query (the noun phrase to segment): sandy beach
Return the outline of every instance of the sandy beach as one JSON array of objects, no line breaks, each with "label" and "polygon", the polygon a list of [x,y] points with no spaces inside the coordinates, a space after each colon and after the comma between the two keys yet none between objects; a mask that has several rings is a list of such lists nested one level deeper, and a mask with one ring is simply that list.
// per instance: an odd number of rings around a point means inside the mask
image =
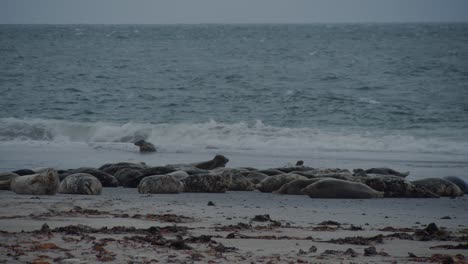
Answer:
[{"label": "sandy beach", "polygon": [[[166,194],[139,194],[135,188],[105,188],[101,196],[66,195],[42,196],[17,195],[9,191],[0,191],[0,224],[1,228],[0,259],[2,263],[231,263],[438,263],[448,263],[447,256],[457,263],[465,263],[468,215],[467,198],[413,199],[372,199],[368,200],[312,199],[304,195],[283,195],[255,192],[229,192],[222,194],[196,193]],[[435,223],[439,231],[433,235],[419,236],[429,223]]]}]

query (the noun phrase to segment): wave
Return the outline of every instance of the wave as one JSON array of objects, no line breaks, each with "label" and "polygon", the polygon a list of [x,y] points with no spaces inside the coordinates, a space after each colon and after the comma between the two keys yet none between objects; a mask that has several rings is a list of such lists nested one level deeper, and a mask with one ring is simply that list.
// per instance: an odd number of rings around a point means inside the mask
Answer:
[{"label": "wave", "polygon": [[0,142],[15,141],[44,141],[67,142],[104,143],[130,143],[140,139],[145,139],[165,148],[212,149],[248,151],[265,151],[275,153],[275,151],[305,152],[326,150],[331,151],[369,151],[412,152],[468,154],[468,142],[462,142],[441,138],[423,138],[410,135],[390,133],[352,132],[332,132],[314,128],[289,128],[266,125],[260,121],[250,124],[244,122],[234,123],[225,123],[213,121],[193,124],[186,123],[172,124],[149,124],[131,123],[121,124],[101,122],[92,123],[63,121],[59,120],[33,119],[0,118]]}]

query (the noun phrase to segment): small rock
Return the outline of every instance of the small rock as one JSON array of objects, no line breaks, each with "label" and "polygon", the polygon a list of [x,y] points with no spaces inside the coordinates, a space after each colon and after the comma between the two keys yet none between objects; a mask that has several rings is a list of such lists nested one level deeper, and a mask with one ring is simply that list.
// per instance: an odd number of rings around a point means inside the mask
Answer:
[{"label": "small rock", "polygon": [[315,246],[311,246],[308,251],[309,253],[313,253],[317,252],[317,247]]},{"label": "small rock", "polygon": [[298,160],[300,161],[297,161],[295,166],[303,166],[304,165],[304,161],[302,160]]},{"label": "small rock", "polygon": [[417,257],[414,253],[410,252],[408,252],[408,256],[411,258],[417,258]]},{"label": "small rock", "polygon": [[377,255],[377,252],[375,247],[374,246],[370,246],[372,247],[364,248],[364,255],[367,256],[372,256]]},{"label": "small rock", "polygon": [[307,253],[307,252],[301,249],[300,248],[297,255],[299,256],[304,255],[308,254]]},{"label": "small rock", "polygon": [[357,257],[358,255],[359,254],[352,249],[353,248],[348,248],[345,252],[344,254],[346,255],[350,255],[352,257]]},{"label": "small rock", "polygon": [[439,229],[435,223],[430,223],[425,229],[426,232],[431,235],[439,231]]},{"label": "small rock", "polygon": [[255,215],[254,219],[253,217],[252,220],[252,221],[263,222],[272,221],[269,215],[267,214],[263,215]]},{"label": "small rock", "polygon": [[443,220],[449,219],[453,219],[449,216],[445,216],[443,217],[439,218],[441,219],[445,219]]},{"label": "small rock", "polygon": [[210,201],[206,204],[209,206],[215,206],[215,204],[211,201]]}]

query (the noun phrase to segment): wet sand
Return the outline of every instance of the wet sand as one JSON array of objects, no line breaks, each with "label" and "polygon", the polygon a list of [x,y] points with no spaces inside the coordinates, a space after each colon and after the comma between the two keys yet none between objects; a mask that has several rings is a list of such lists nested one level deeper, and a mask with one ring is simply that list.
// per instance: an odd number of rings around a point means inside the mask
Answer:
[{"label": "wet sand", "polygon": [[[449,256],[459,263],[465,263],[468,228],[468,199],[464,197],[453,199],[373,199],[369,200],[311,199],[306,196],[281,195],[255,192],[229,192],[222,194],[198,193],[185,193],[169,195],[140,195],[136,189],[118,188],[104,188],[102,196],[69,195],[39,196],[17,195],[9,191],[0,191],[0,263],[94,263],[98,262],[119,263],[233,263],[259,262],[268,263],[419,263],[442,262]],[[421,235],[429,223],[435,223],[440,230],[433,234]],[[371,246],[376,248],[376,254],[372,254]],[[462,249],[447,249],[455,246]],[[364,255],[366,248],[369,256]],[[211,201],[215,206],[207,205]]]}]

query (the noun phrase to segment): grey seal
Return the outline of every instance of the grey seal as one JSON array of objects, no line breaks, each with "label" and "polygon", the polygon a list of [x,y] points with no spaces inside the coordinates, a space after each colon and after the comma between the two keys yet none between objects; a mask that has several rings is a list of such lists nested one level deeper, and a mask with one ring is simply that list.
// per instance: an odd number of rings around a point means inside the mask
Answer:
[{"label": "grey seal", "polygon": [[298,179],[308,179],[305,177],[300,175],[294,174],[279,174],[281,175],[276,175],[268,177],[263,180],[255,187],[262,192],[268,192],[270,193],[277,190],[283,186],[285,184],[291,181]]},{"label": "grey seal", "polygon": [[232,181],[229,187],[229,190],[234,191],[250,191],[254,190],[254,185],[250,182],[248,178],[239,173],[237,174],[232,175]]},{"label": "grey seal", "polygon": [[228,190],[228,189],[231,184],[232,179],[228,176],[219,175],[201,174],[203,175],[191,175],[181,180],[185,186],[185,192],[197,192],[218,193],[223,193]]},{"label": "grey seal", "polygon": [[447,176],[443,178],[457,185],[464,194],[468,194],[468,183],[462,179],[458,177],[454,176]]},{"label": "grey seal", "polygon": [[156,194],[161,193],[179,193],[184,191],[184,184],[179,180],[172,176],[168,175],[156,175],[154,176],[150,176],[146,177],[142,180],[138,186],[138,192],[143,194],[148,193],[152,193]]},{"label": "grey seal", "polygon": [[362,179],[363,183],[367,185],[373,189],[379,191],[384,192],[384,197],[407,198],[439,198],[439,196],[435,194],[426,188],[421,187],[414,184],[403,178],[397,176],[389,175],[381,175],[373,176],[371,175]]},{"label": "grey seal", "polygon": [[451,197],[463,196],[464,194],[457,185],[447,180],[440,178],[428,178],[424,179],[418,180],[411,182],[417,186],[423,187],[440,196]]},{"label": "grey seal", "polygon": [[83,167],[81,168],[69,170],[64,172],[59,175],[60,179],[62,180],[69,175],[74,174],[80,173],[84,173],[89,174],[97,178],[101,183],[103,187],[115,187],[119,186],[119,183],[117,179],[112,175],[103,171],[93,168]]},{"label": "grey seal", "polygon": [[140,153],[147,153],[156,152],[156,148],[153,144],[142,139],[135,142],[134,145],[138,146],[139,148]]},{"label": "grey seal", "polygon": [[22,176],[12,179],[10,186],[12,191],[18,194],[41,195],[53,195],[57,193],[59,186],[60,181],[56,170],[49,169],[39,174],[37,174]]},{"label": "grey seal", "polygon": [[78,173],[76,174],[72,174],[66,177],[61,182],[59,188],[59,193],[68,194],[74,194],[93,195],[97,195],[101,194],[102,189],[102,185],[100,181],[95,177],[89,174],[83,173]]},{"label": "grey seal", "polygon": [[352,182],[343,180],[335,179],[323,179],[308,186],[301,191],[308,195],[312,198],[349,198],[353,199],[366,198],[383,198],[383,193],[374,190],[368,186],[361,183]]}]

